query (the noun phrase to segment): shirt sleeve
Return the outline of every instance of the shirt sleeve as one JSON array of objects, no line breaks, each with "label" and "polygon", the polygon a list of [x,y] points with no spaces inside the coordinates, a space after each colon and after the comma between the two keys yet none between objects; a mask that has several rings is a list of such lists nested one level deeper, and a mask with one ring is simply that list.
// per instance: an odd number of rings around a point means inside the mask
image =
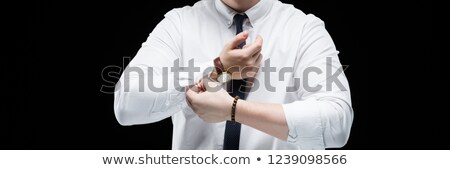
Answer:
[{"label": "shirt sleeve", "polygon": [[182,37],[180,30],[181,26],[180,17],[176,9],[167,13],[162,21],[156,26],[133,59],[124,71],[116,86],[115,94],[114,109],[116,118],[121,125],[129,125],[150,123],[162,120],[188,107],[185,100],[185,94],[184,87],[192,84],[202,76],[203,72],[199,70],[204,70],[210,66],[206,63],[202,65],[198,64],[194,66],[201,68],[195,72],[193,77],[189,77],[186,71],[178,70],[173,67],[175,62],[180,62],[179,66],[183,68],[182,55],[181,51]]},{"label": "shirt sleeve", "polygon": [[338,52],[322,21],[313,15],[307,15],[295,67],[294,78],[300,78],[301,82],[298,89],[295,92],[297,100],[291,103],[283,104],[283,107],[289,130],[288,138],[287,142],[299,145],[303,149],[320,149],[337,147],[341,147],[345,145],[348,139],[353,119],[353,111],[351,105],[350,89],[338,57]]}]

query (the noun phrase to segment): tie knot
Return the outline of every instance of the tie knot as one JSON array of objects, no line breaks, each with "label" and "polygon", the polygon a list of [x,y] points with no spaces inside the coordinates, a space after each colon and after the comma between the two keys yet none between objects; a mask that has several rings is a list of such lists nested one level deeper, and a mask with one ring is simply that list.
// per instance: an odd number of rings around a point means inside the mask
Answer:
[{"label": "tie knot", "polygon": [[244,19],[248,17],[244,14],[245,15],[237,14],[236,14],[233,19],[236,25],[237,24],[242,25]]}]

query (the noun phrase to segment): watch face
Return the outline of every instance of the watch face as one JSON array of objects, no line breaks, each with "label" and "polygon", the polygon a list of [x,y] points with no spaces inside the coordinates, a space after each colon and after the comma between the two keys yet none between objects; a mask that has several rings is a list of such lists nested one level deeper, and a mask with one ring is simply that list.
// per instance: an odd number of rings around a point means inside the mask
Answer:
[{"label": "watch face", "polygon": [[230,76],[232,75],[226,72],[223,72],[223,73],[217,78],[218,82],[222,83],[220,84],[225,83],[231,80],[232,77]]}]

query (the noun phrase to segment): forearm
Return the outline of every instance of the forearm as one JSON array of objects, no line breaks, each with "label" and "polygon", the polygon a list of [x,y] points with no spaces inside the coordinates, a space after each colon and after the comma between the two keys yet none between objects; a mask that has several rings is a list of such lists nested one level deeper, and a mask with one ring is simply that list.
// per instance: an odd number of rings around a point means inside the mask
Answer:
[{"label": "forearm", "polygon": [[236,121],[259,130],[284,141],[286,141],[288,136],[288,127],[282,106],[281,104],[264,103],[248,101],[243,100],[239,100],[236,107]]},{"label": "forearm", "polygon": [[184,103],[185,96],[183,91],[179,91],[170,87],[168,89],[161,92],[153,91],[146,86],[149,82],[140,80],[141,78],[134,73],[130,73],[130,76],[123,75],[117,84],[116,87],[114,107],[116,118],[121,125],[130,125],[150,123],[159,121],[172,115],[181,109],[181,104]]}]

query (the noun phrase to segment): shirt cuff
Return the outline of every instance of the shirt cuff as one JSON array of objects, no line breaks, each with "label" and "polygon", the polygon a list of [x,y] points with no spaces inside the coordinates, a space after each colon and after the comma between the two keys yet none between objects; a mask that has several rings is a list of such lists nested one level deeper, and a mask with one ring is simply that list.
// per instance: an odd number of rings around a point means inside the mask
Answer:
[{"label": "shirt cuff", "polygon": [[308,99],[303,101],[298,101],[291,103],[287,104],[283,104],[283,107],[289,130],[287,142],[292,143],[298,145],[302,149],[325,149],[324,144],[323,133],[323,129],[320,110],[315,99]]}]

